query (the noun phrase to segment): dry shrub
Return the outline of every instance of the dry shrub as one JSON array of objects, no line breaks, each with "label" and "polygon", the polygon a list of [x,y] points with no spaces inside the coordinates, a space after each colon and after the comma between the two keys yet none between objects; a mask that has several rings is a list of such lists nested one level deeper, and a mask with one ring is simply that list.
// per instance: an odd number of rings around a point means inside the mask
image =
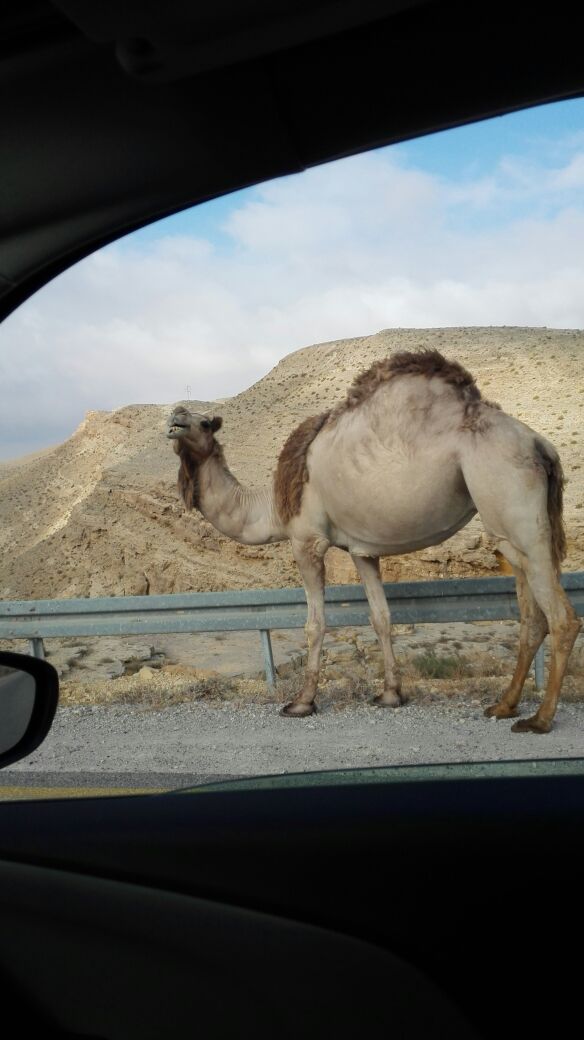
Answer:
[{"label": "dry shrub", "polygon": [[415,656],[411,662],[419,675],[424,678],[447,679],[461,678],[471,675],[472,671],[467,661],[460,655],[438,655],[432,650]]}]

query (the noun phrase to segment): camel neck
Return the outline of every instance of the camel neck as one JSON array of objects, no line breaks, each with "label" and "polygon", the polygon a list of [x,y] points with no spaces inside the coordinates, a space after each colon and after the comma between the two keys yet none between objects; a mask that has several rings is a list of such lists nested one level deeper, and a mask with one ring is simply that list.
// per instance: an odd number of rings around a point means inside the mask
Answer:
[{"label": "camel neck", "polygon": [[279,520],[271,487],[256,489],[245,489],[228,468],[222,452],[217,452],[200,464],[198,471],[198,507],[203,516],[218,530],[226,536],[244,544],[262,544],[283,540],[286,536]]}]

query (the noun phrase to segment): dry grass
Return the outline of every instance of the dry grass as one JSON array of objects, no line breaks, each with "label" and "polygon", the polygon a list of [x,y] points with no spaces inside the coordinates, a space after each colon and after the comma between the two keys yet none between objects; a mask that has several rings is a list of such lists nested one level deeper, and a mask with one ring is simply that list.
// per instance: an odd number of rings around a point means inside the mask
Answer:
[{"label": "dry grass", "polygon": [[[235,707],[247,704],[281,704],[293,698],[301,690],[303,679],[302,671],[295,673],[289,678],[278,680],[276,691],[271,691],[263,679],[231,679],[197,674],[194,670],[170,666],[155,672],[149,669],[117,679],[86,682],[62,681],[60,704],[66,707],[81,705],[134,705],[153,710],[184,703],[205,702],[213,703],[228,702]],[[483,696],[492,698],[502,692],[509,676],[488,676],[450,679],[421,677],[415,670],[404,669],[402,689],[407,701],[427,703],[433,700]],[[371,701],[383,689],[383,681],[366,675],[324,680],[320,685],[318,701],[321,708],[339,710]],[[534,686],[528,680],[527,689]]]},{"label": "dry grass", "polygon": [[468,662],[460,655],[439,655],[433,651],[429,651],[423,654],[418,654],[412,659],[411,663],[421,677],[436,679],[444,679],[461,678],[472,674],[472,669]]},{"label": "dry grass", "polygon": [[[171,665],[156,669],[145,667],[132,674],[115,679],[61,680],[60,703],[65,706],[82,705],[139,705],[146,709],[159,709],[177,704],[200,702],[227,702],[235,706],[249,704],[282,704],[292,699],[303,688],[304,668],[295,669],[285,677],[278,679],[276,691],[271,690],[263,678],[230,678],[180,665]],[[432,651],[401,657],[399,663],[403,694],[408,700],[422,704],[437,700],[476,699],[489,703],[503,693],[511,678],[510,663],[490,657],[488,653],[441,655]],[[366,660],[361,654],[340,663],[323,666],[318,702],[323,709],[340,710],[372,700],[383,688],[381,660]],[[567,701],[581,701],[584,697],[584,644],[579,643],[573,652],[563,684],[562,698]],[[535,692],[533,677],[526,681],[524,697],[528,699],[541,696]]]},{"label": "dry grass", "polygon": [[226,700],[232,692],[233,680],[206,675],[189,668],[177,666],[169,666],[158,670],[143,668],[137,672],[114,679],[98,679],[83,681],[62,680],[60,686],[60,704],[67,707],[78,705],[140,705],[145,707],[158,708],[200,700]]},{"label": "dry grass", "polygon": [[169,666],[158,670],[143,668],[135,674],[107,680],[99,679],[83,682],[67,680],[61,680],[60,705],[67,707],[85,705],[139,705],[146,708],[158,709],[178,704],[202,701],[219,703],[227,701],[233,704],[258,703],[278,703],[290,700],[302,687],[302,672],[295,673],[289,678],[279,680],[276,692],[272,691],[263,679],[253,678],[231,678],[201,673],[194,669],[181,666]]}]

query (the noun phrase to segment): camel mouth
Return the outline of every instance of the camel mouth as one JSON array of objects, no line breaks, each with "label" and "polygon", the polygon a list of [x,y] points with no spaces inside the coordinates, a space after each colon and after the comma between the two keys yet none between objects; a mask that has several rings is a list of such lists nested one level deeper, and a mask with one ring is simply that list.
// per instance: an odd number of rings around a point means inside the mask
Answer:
[{"label": "camel mouth", "polygon": [[189,427],[187,424],[182,424],[174,422],[169,427],[167,433],[167,438],[172,439],[176,439],[184,436],[187,431],[188,431]]}]

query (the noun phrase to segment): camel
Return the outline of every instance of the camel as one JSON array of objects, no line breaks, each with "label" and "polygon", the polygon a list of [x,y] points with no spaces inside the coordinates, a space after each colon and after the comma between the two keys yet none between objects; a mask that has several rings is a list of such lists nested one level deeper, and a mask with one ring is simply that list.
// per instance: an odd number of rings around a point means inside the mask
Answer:
[{"label": "camel", "polygon": [[472,375],[457,362],[445,359],[438,351],[400,352],[374,364],[357,378],[338,407],[304,421],[291,433],[279,456],[271,485],[260,490],[244,489],[228,468],[222,447],[215,437],[222,424],[221,417],[176,408],[169,420],[167,435],[180,459],[178,487],[187,509],[196,509],[223,534],[243,544],[264,544],[288,539],[306,590],[308,659],[303,688],[282,710],[284,717],[306,717],[314,712],[325,623],[324,596],[324,557],[331,545],[349,552],[369,599],[370,619],[382,649],[385,672],[383,691],[374,700],[381,707],[397,708],[404,702],[392,647],[390,613],[380,576],[379,557],[407,553],[443,542],[466,525],[477,511],[498,552],[508,561],[515,575],[520,614],[520,634],[517,664],[508,689],[484,714],[497,719],[516,718],[524,683],[538,647],[549,631],[551,659],[547,689],[534,716],[519,719],[512,727],[515,732],[547,733],[551,729],[566,665],[581,625],[560,583],[559,572],[565,549],[562,504],[563,474],[557,451],[548,440],[482,397]]}]

